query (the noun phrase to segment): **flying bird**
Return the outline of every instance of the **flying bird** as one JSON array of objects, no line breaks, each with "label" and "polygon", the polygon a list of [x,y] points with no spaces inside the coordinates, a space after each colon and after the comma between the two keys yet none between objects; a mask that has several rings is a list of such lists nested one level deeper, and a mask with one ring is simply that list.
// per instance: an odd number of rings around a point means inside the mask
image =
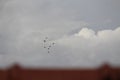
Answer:
[{"label": "flying bird", "polygon": [[51,43],[54,45],[55,45],[55,43]]},{"label": "flying bird", "polygon": [[49,50],[48,53],[50,53]]},{"label": "flying bird", "polygon": [[44,44],[46,41],[47,40],[44,40]]}]

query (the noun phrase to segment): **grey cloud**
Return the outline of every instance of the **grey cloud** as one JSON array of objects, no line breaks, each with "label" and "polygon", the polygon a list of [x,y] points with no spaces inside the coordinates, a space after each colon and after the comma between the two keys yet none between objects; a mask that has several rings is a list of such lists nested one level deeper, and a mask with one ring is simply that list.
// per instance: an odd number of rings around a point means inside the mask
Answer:
[{"label": "grey cloud", "polygon": [[[39,62],[38,66],[40,65],[53,66],[51,65],[60,66],[68,65],[73,66],[77,66],[80,62],[81,66],[85,61],[85,65],[89,66],[89,65],[87,61],[89,60],[88,55],[89,57],[88,51],[92,51],[88,49],[90,49],[91,45],[93,47],[95,46],[94,41],[94,40],[75,37],[73,37],[74,39],[70,38],[81,29],[85,27],[87,27],[94,30],[93,31],[93,32],[102,31],[104,32],[105,29],[109,30],[108,29],[115,31],[113,30],[119,26],[120,17],[119,19],[119,1],[117,0],[111,1],[113,0],[90,0],[92,1],[84,0],[0,0],[0,54],[0,59],[2,60],[0,63],[4,65],[10,64],[16,61],[20,62],[22,64],[26,64],[28,61],[28,65],[32,65],[32,64],[37,66],[38,61]],[[99,56],[103,57],[103,60],[109,60],[109,61],[114,63],[118,63],[118,58],[109,59],[110,57],[106,57],[108,53],[116,57],[116,56],[119,52],[118,45],[120,40],[117,38],[119,38],[118,33],[111,33],[110,31],[110,34],[115,34],[108,38],[107,42],[103,43],[105,41],[103,40],[98,39],[99,37],[95,40],[96,44],[100,45],[97,50],[92,52],[97,53],[104,53]],[[53,56],[46,54],[46,51],[41,47],[42,42],[40,41],[46,36],[50,36],[52,42],[53,41],[62,40],[63,37],[62,45],[60,44],[53,48],[53,53],[57,53],[55,57],[53,54]],[[101,62],[101,59],[97,59],[95,63],[97,64]],[[79,53],[77,52],[85,53],[84,55],[80,54],[81,55],[82,55],[79,59]],[[107,51],[106,47],[104,47],[105,44],[110,46],[107,46],[110,50]],[[67,42],[65,39],[65,42],[63,36],[67,36]],[[94,64],[94,60],[95,59],[91,60],[91,64]],[[76,62],[77,63],[71,64],[73,62],[75,58]],[[69,42],[69,41],[73,41],[75,40],[76,43]],[[89,33],[88,34],[95,36],[97,36],[96,35]],[[71,44],[71,48],[67,47]],[[79,51],[79,48],[81,48],[81,51]],[[90,54],[93,56],[94,58],[94,54]],[[87,51],[85,51],[85,46],[86,48]],[[79,45],[77,44],[81,45],[83,46],[77,46]],[[114,52],[116,54],[111,54]],[[64,44],[69,43],[68,45]],[[113,38],[112,36],[114,36],[114,40]],[[76,52],[76,54],[72,53]],[[86,58],[86,60],[83,59]]]}]

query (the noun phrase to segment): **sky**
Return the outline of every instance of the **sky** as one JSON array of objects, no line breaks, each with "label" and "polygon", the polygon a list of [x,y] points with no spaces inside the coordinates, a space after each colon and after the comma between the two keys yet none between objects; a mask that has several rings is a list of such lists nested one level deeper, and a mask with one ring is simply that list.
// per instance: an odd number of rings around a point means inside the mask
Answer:
[{"label": "sky", "polygon": [[[19,63],[21,65],[25,67],[32,67],[61,68],[71,68],[92,67],[96,67],[106,62],[110,63],[113,66],[120,66],[120,36],[119,38],[120,32],[120,4],[120,0],[0,0],[0,68],[3,68],[11,65],[15,63]],[[47,44],[48,45],[53,42],[57,43],[50,49],[50,53],[48,53],[46,49],[43,48],[44,44],[43,45],[43,40],[46,38],[44,37],[48,37],[49,41]]]}]

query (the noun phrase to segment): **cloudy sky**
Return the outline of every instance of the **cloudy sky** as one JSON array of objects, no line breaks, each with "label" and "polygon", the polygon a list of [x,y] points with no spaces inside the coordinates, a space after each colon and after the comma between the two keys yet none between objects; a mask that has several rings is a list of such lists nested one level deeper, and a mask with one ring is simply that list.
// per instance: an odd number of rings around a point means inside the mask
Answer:
[{"label": "cloudy sky", "polygon": [[[11,65],[16,62],[26,67],[62,67],[60,68],[67,67],[96,67],[105,62],[109,62],[112,65],[116,66],[120,65],[120,14],[120,0],[0,0],[0,68],[2,68]],[[43,39],[44,41],[45,37],[48,37],[49,41],[49,43],[55,42],[57,44],[50,49],[50,53],[48,54],[47,50],[43,48],[44,44],[43,43]]]}]

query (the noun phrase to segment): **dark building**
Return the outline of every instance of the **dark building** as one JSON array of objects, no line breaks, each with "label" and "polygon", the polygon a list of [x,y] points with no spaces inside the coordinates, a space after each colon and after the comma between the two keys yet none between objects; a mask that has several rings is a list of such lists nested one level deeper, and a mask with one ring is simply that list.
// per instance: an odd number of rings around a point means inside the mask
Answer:
[{"label": "dark building", "polygon": [[23,68],[18,65],[14,65],[14,66],[8,69],[4,70],[0,70],[0,80],[120,80],[120,68],[114,68],[107,65],[105,65],[96,69],[31,69]]}]

